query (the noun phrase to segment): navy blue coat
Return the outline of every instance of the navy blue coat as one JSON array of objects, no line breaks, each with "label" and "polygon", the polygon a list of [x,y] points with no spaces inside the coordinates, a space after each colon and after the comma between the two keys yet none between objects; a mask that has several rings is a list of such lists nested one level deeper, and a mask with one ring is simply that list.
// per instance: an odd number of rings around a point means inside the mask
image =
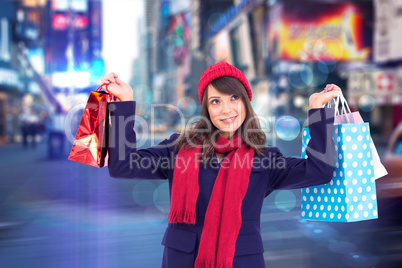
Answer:
[{"label": "navy blue coat", "polygon": [[[263,156],[255,156],[249,182],[248,188],[242,204],[242,223],[236,243],[233,267],[252,267],[256,268],[265,267],[263,255],[264,249],[260,231],[260,217],[263,201],[272,191],[280,189],[294,189],[329,183],[332,177],[335,159],[335,148],[332,137],[334,118],[334,108],[318,108],[309,110],[308,115],[311,139],[308,145],[307,153],[308,159],[284,157],[277,147],[267,147]],[[169,183],[169,190],[171,195],[174,161],[179,149],[174,150],[173,143],[179,134],[175,133],[157,145],[147,149],[137,150],[135,145],[136,141],[136,134],[133,130],[134,124],[135,102],[117,102],[109,105],[112,117],[112,127],[110,135],[109,157],[108,168],[111,177],[118,178],[141,179],[167,179]],[[195,225],[179,224],[169,224],[165,232],[162,243],[165,247],[163,256],[162,267],[179,268],[192,268],[197,255],[204,219],[214,183],[218,173],[220,164],[215,155],[208,164],[200,164],[199,179],[199,193],[196,206],[196,213],[197,217]]]}]

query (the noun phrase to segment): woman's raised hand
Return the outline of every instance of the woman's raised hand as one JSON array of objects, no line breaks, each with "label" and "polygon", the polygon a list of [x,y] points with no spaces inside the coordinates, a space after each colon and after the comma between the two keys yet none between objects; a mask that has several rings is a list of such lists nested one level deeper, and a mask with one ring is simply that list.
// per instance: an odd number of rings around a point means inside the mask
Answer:
[{"label": "woman's raised hand", "polygon": [[[103,84],[108,84],[108,88],[107,89],[110,93],[121,101],[133,101],[133,89],[126,83],[119,79],[117,74],[111,72],[107,74],[103,76],[102,75],[101,82]],[[102,87],[106,89],[106,85]]]},{"label": "woman's raised hand", "polygon": [[327,84],[324,90],[320,91],[322,92],[312,94],[309,99],[309,107],[310,109],[317,108],[322,108],[324,104],[325,104],[334,98],[338,96],[338,92],[342,92],[340,88],[337,85],[333,84]]}]

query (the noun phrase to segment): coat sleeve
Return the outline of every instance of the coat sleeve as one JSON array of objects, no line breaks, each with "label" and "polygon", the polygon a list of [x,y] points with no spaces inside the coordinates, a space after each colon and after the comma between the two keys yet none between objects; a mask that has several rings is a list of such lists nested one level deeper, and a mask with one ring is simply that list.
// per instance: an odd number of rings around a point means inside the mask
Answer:
[{"label": "coat sleeve", "polygon": [[135,116],[135,111],[136,101],[119,102],[110,103],[108,107],[110,112],[110,119],[111,125],[109,134],[108,155],[109,155],[108,166],[110,176],[116,178],[145,179],[168,179],[168,170],[174,165],[173,150],[174,141],[180,135],[176,133],[172,134],[170,138],[164,140],[159,144],[149,148],[137,150],[136,138],[136,134],[134,130]]},{"label": "coat sleeve", "polygon": [[268,187],[266,194],[267,196],[272,190],[285,189],[292,189],[301,188],[329,183],[332,178],[335,164],[335,147],[333,139],[334,115],[334,108],[317,108],[308,110],[308,126],[311,138],[306,149],[307,159],[291,157],[284,157],[277,147],[272,147],[268,150],[271,155],[271,166]]}]

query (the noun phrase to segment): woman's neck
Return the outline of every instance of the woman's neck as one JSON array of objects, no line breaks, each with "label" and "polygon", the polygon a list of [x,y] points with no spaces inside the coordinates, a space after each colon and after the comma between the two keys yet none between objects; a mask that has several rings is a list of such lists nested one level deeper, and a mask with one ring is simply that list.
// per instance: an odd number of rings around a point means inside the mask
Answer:
[{"label": "woman's neck", "polygon": [[222,132],[224,131],[220,132],[220,135],[224,138],[228,139],[228,140],[233,136],[235,132]]}]

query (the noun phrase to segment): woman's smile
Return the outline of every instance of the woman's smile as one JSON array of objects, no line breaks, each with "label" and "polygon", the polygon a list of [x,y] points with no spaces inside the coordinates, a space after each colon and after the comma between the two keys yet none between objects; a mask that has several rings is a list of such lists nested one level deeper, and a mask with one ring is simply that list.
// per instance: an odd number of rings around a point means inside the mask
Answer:
[{"label": "woman's smile", "polygon": [[231,117],[226,119],[220,120],[223,122],[229,124],[233,122],[234,122],[234,121],[237,117],[238,116],[233,116],[235,117]]}]

